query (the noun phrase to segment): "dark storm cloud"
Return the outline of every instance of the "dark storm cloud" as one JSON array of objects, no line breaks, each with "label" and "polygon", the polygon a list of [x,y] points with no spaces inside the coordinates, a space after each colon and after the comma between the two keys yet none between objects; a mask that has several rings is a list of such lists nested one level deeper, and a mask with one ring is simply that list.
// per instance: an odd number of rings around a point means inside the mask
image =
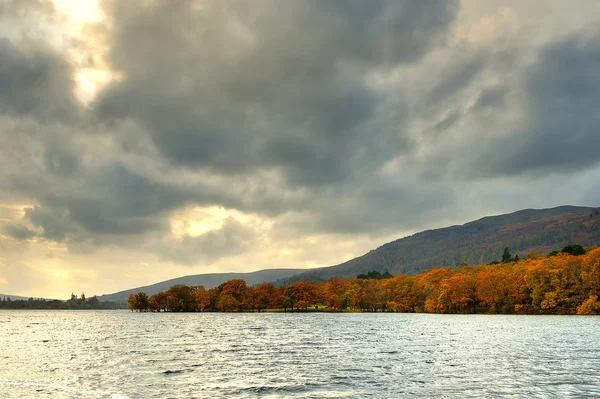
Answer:
[{"label": "dark storm cloud", "polygon": [[[134,118],[147,129],[157,150],[174,164],[213,170],[218,173],[242,174],[270,168],[281,170],[292,185],[334,184],[364,167],[372,168],[380,163],[382,152],[409,151],[410,145],[401,133],[403,120],[394,121],[396,137],[389,137],[389,131],[371,129],[367,126],[384,98],[368,85],[368,72],[416,61],[430,50],[445,34],[456,13],[457,3],[444,1],[417,3],[409,1],[342,2],[338,1],[313,1],[282,4],[278,2],[209,2],[200,8],[196,2],[181,2],[177,8],[167,1],[145,2],[112,2],[107,9],[113,28],[102,32],[111,49],[108,58],[110,64],[123,75],[123,79],[104,92],[93,106],[102,118]],[[381,148],[368,143],[381,141],[394,145]]]},{"label": "dark storm cloud", "polygon": [[65,239],[68,233],[84,232],[88,234],[111,235],[124,235],[139,234],[151,231],[168,231],[168,225],[164,219],[166,213],[193,200],[197,191],[158,181],[130,172],[122,165],[113,163],[97,170],[81,171],[79,188],[68,187],[68,190],[50,190],[46,187],[42,187],[38,195],[41,206],[28,209],[25,218],[44,230],[43,237],[59,241]]},{"label": "dark storm cloud", "polygon": [[15,117],[34,116],[41,121],[58,120],[67,121],[73,118],[75,113],[80,109],[80,104],[74,97],[73,92],[74,84],[71,67],[62,56],[48,46],[33,39],[24,39],[17,46],[7,39],[0,37],[0,114],[10,115]]},{"label": "dark storm cloud", "polygon": [[25,214],[24,219],[31,223],[33,225],[42,229],[41,237],[48,240],[60,242],[66,239],[68,233],[73,232],[73,226],[70,226],[67,217],[67,213],[63,210],[58,211],[36,206],[34,207],[25,209]]},{"label": "dark storm cloud", "polygon": [[[550,172],[569,173],[591,167],[600,161],[600,114],[598,110],[600,97],[600,32],[582,31],[548,45],[542,49],[535,64],[525,73],[524,86],[529,114],[527,125],[518,131],[493,142],[494,153],[483,153],[479,161],[484,166],[479,170],[489,175],[507,174],[514,175],[529,173],[544,174]],[[501,103],[507,89],[501,86],[494,88],[492,92],[483,93],[478,102],[488,105]]]},{"label": "dark storm cloud", "polygon": [[159,228],[155,220],[147,220],[146,217],[159,214],[163,211],[172,209],[185,202],[190,193],[182,192],[178,187],[171,187],[167,184],[160,185],[143,176],[135,175],[119,164],[110,164],[96,175],[88,177],[90,185],[93,189],[93,195],[87,196],[85,192],[74,198],[55,197],[48,200],[52,203],[66,205],[71,219],[81,225],[90,232],[104,234],[133,234]]}]

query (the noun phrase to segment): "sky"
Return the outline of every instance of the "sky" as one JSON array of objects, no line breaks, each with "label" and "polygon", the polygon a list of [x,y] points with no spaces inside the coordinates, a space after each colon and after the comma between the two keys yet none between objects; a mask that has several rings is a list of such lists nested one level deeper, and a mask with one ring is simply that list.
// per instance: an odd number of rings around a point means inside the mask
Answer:
[{"label": "sky", "polygon": [[0,0],[0,293],[67,299],[71,293],[104,294],[191,274],[252,271],[269,268],[309,268],[339,264],[397,238],[417,232],[526,208],[547,208],[565,204],[600,207],[600,2],[594,0],[563,1],[505,0],[356,1],[110,0]]}]

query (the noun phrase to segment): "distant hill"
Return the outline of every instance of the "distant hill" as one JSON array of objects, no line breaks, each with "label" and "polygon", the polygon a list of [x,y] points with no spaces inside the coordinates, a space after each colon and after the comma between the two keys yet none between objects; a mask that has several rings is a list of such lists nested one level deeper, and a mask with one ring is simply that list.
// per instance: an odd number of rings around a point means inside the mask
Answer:
[{"label": "distant hill", "polygon": [[275,282],[279,285],[301,280],[315,281],[326,281],[332,277],[349,278],[374,270],[381,272],[387,271],[394,275],[403,274],[416,274],[435,268],[449,266],[454,267],[465,261],[469,265],[484,264],[501,259],[504,248],[508,247],[512,255],[526,256],[532,249],[544,254],[572,243],[576,243],[586,246],[600,246],[600,213],[597,208],[565,206],[555,208],[535,210],[529,209],[503,215],[487,217],[461,225],[426,231],[388,243],[359,257],[335,266],[313,269]]},{"label": "distant hill", "polygon": [[101,301],[126,301],[131,293],[146,292],[149,296],[167,290],[172,286],[180,284],[190,286],[203,286],[207,289],[215,287],[232,279],[244,279],[248,285],[254,285],[290,277],[307,269],[268,269],[249,273],[224,273],[202,274],[186,276],[157,283],[152,285],[140,287],[118,292],[113,294],[102,295],[97,298]]},{"label": "distant hill", "polygon": [[[26,297],[13,295],[7,294],[1,294],[0,292],[0,299],[9,298],[7,299],[14,300],[26,300],[30,299],[30,297]],[[42,298],[41,299],[51,300],[53,299]],[[39,299],[36,297],[34,297],[34,299]]]}]

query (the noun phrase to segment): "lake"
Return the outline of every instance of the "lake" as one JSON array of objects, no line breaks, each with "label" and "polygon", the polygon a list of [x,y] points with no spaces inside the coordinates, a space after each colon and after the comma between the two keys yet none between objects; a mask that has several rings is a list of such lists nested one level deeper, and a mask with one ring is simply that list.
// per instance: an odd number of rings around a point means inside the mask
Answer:
[{"label": "lake", "polygon": [[291,314],[277,313],[245,314],[201,313],[131,313],[127,311],[18,311],[0,310],[0,397],[4,399],[21,398],[105,398],[109,399],[140,398],[288,398],[511,397],[569,398],[600,397],[600,317],[549,316],[464,315],[328,313]]}]

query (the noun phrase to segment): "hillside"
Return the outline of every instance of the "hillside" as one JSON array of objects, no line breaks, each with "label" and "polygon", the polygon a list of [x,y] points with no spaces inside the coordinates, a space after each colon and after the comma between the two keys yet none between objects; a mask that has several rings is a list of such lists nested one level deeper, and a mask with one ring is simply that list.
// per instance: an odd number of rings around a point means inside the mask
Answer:
[{"label": "hillside", "polygon": [[246,281],[249,286],[267,282],[287,278],[304,271],[306,269],[268,269],[249,273],[224,273],[202,274],[186,276],[160,282],[155,284],[122,291],[116,293],[103,295],[97,298],[101,301],[127,301],[130,294],[134,294],[141,291],[151,295],[167,290],[174,285],[203,286],[207,289],[218,286],[232,279],[242,279]]},{"label": "hillside", "polygon": [[504,248],[508,247],[511,253],[523,257],[533,250],[543,253],[562,248],[571,243],[576,243],[586,246],[596,246],[600,244],[600,215],[597,208],[565,206],[555,208],[535,210],[529,209],[503,215],[486,217],[466,224],[425,231],[386,244],[364,255],[335,266],[313,269],[289,278],[278,280],[276,284],[288,284],[296,280],[325,281],[333,277],[350,278],[372,270],[381,272],[388,271],[394,275],[403,274],[414,275],[437,267],[456,266],[463,262],[470,264],[485,264],[501,258]]}]

